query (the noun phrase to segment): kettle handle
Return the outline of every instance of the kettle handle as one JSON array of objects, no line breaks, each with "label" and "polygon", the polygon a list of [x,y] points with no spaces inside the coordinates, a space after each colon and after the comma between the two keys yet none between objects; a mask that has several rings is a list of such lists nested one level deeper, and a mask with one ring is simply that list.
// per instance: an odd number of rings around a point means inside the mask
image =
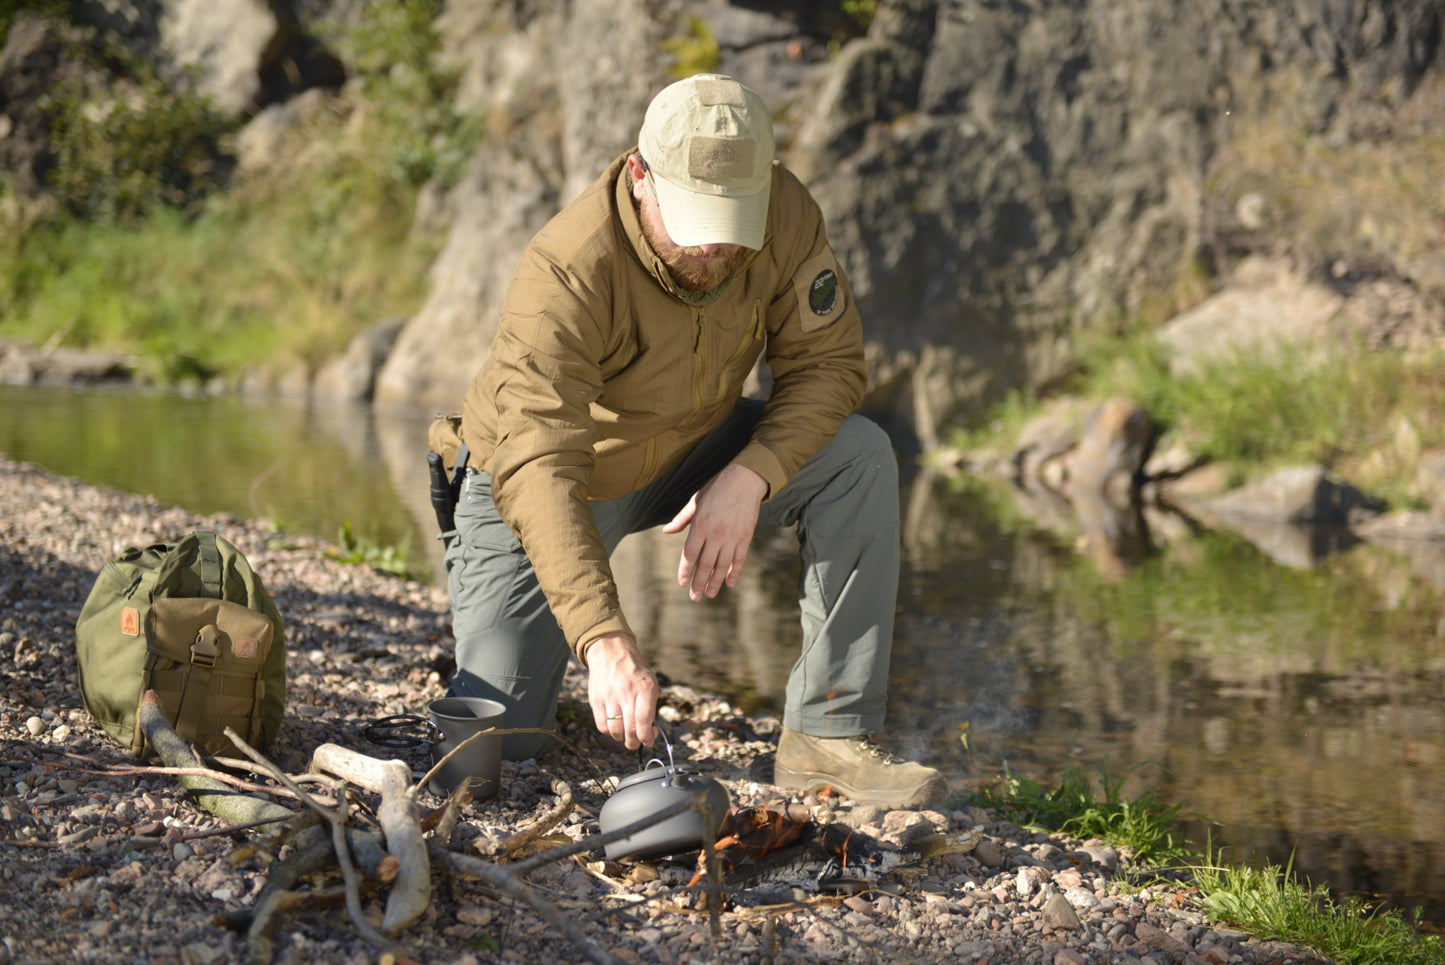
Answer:
[{"label": "kettle handle", "polygon": [[653,723],[659,735],[662,739],[667,756],[666,762],[657,756],[648,757],[651,746],[638,748],[638,758],[640,769],[645,771],[655,765],[666,768],[676,767],[672,740],[665,723],[659,719]]}]

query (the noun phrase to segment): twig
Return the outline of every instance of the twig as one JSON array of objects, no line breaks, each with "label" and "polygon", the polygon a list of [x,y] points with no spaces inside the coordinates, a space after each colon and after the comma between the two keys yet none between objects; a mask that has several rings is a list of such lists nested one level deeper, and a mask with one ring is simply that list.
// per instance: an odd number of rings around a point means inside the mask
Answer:
[{"label": "twig", "polygon": [[[721,903],[722,874],[721,867],[714,845],[714,835],[703,834],[703,852],[708,873],[708,882],[705,888],[705,894],[711,931],[715,942],[721,939],[720,907]],[[702,805],[699,812],[703,828],[717,828],[720,823],[709,800],[704,796],[700,797]]]},{"label": "twig", "polygon": [[452,871],[482,880],[501,893],[524,902],[540,917],[559,931],[583,953],[587,960],[597,965],[613,965],[617,960],[582,933],[573,921],[505,867],[434,845],[431,851],[434,862]]},{"label": "twig", "polygon": [[577,854],[594,850],[608,843],[626,838],[687,810],[698,808],[701,797],[690,797],[676,801],[651,815],[615,830],[592,836],[547,850],[510,866],[513,873],[521,877],[546,864]]},{"label": "twig", "polygon": [[[230,784],[215,777],[203,774],[186,773],[179,776],[179,781],[196,803],[214,815],[239,824],[291,819],[297,813],[290,808],[243,794]],[[166,719],[155,691],[145,691],[139,708],[138,719],[148,743],[168,766],[188,771],[194,756],[189,746],[173,729]]]},{"label": "twig", "polygon": [[548,811],[512,835],[500,839],[480,838],[475,846],[482,856],[493,860],[511,857],[532,841],[554,828],[571,814],[575,805],[572,789],[564,780],[553,778],[551,788],[558,802]]},{"label": "twig", "polygon": [[414,785],[417,789],[427,786],[433,777],[437,773],[461,751],[472,743],[484,737],[501,737],[519,734],[555,734],[550,728],[504,728],[490,727],[470,735],[461,741],[441,758],[435,761],[433,765]]},{"label": "twig", "polygon": [[359,883],[356,871],[350,859],[345,832],[345,821],[349,808],[345,785],[337,789],[341,805],[331,824],[332,840],[345,886],[346,905],[354,924],[366,939],[379,947],[394,952],[397,947],[387,937],[376,930],[365,917],[360,901]]}]

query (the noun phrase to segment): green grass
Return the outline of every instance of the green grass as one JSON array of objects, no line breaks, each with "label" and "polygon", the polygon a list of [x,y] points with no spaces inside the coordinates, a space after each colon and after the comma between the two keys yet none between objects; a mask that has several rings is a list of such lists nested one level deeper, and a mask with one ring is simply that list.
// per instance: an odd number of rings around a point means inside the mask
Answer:
[{"label": "green grass", "polygon": [[1269,866],[1259,869],[1210,865],[1193,868],[1194,881],[1202,896],[1204,910],[1211,920],[1231,924],[1264,939],[1279,939],[1309,947],[1341,965],[1430,965],[1445,962],[1445,953],[1439,937],[1422,935],[1416,923],[1397,911],[1372,908],[1355,898],[1336,903],[1326,889],[1297,880],[1289,868]]},{"label": "green grass", "polygon": [[[196,175],[173,185],[174,168],[156,164],[151,142],[198,143],[209,116],[195,103],[161,104],[161,89],[145,82],[136,89],[146,108],[97,114],[71,92],[56,135],[64,163],[54,175],[63,197],[78,199],[58,213],[2,204],[0,239],[0,335],[42,345],[120,349],[139,357],[142,374],[160,383],[240,375],[260,367],[314,367],[371,324],[415,312],[426,292],[428,269],[442,239],[413,231],[416,198],[424,183],[444,189],[458,180],[480,135],[481,121],[447,108],[454,77],[434,64],[436,41],[429,24],[440,6],[433,0],[370,0],[357,28],[336,31],[330,41],[347,56],[355,74],[344,95],[306,118],[279,147],[283,160],[259,175],[232,179],[220,190],[198,197]],[[157,118],[167,119],[176,130],[152,129]]]},{"label": "green grass", "polygon": [[1263,468],[1289,463],[1314,462],[1349,474],[1357,483],[1386,488],[1413,469],[1412,461],[1422,450],[1445,442],[1445,352],[1371,351],[1361,347],[1285,352],[1276,357],[1242,356],[1213,360],[1189,375],[1174,375],[1150,334],[1142,333],[1110,343],[1095,341],[1085,358],[1084,383],[1090,396],[1122,395],[1138,403],[1190,450],[1215,460]]},{"label": "green grass", "polygon": [[372,539],[356,535],[350,523],[346,521],[339,531],[335,551],[329,555],[343,563],[368,566],[376,570],[406,579],[421,579],[412,561],[410,539],[404,539],[400,545],[383,545]]},{"label": "green grass", "polygon": [[1176,886],[1180,869],[1190,875],[1199,893],[1202,909],[1211,922],[1236,927],[1262,939],[1284,941],[1311,948],[1341,965],[1437,965],[1445,962],[1440,938],[1422,934],[1417,921],[1396,910],[1370,907],[1356,898],[1336,902],[1327,890],[1296,879],[1290,867],[1233,867],[1210,861],[1178,840],[1173,829],[1181,807],[1161,803],[1150,790],[1130,799],[1122,794],[1122,781],[1102,774],[1098,787],[1077,769],[1066,769],[1059,785],[1051,788],[1005,772],[995,784],[975,790],[967,804],[994,809],[1001,818],[1048,832],[1064,833],[1081,840],[1099,839],[1125,851],[1129,878],[1148,877],[1151,870],[1172,869],[1171,886]]},{"label": "green grass", "polygon": [[1123,779],[1111,780],[1107,772],[1100,776],[1100,793],[1095,790],[1093,782],[1077,768],[1066,768],[1058,787],[1048,788],[1032,780],[1011,775],[1007,770],[995,785],[976,792],[973,803],[993,808],[1016,823],[1053,832],[1063,832],[1083,840],[1096,839],[1127,850],[1135,864],[1151,866],[1178,864],[1194,855],[1176,839],[1174,825],[1181,807],[1161,803],[1150,791],[1130,800],[1121,795]]},{"label": "green grass", "polygon": [[[1284,465],[1318,463],[1400,508],[1419,502],[1411,485],[1420,453],[1445,444],[1445,351],[1372,351],[1359,347],[1287,352],[1273,358],[1242,356],[1209,361],[1188,374],[1174,374],[1150,329],[1141,327],[1121,336],[1098,335],[1080,338],[1080,371],[1069,389],[1092,404],[1110,397],[1124,397],[1141,406],[1161,430],[1161,445],[1180,444],[1193,455],[1232,466],[1237,484]],[[1004,452],[1017,441],[1026,424],[1043,411],[1043,403],[1027,393],[1013,393],[972,427],[961,427],[951,434],[949,444],[967,453]]]}]

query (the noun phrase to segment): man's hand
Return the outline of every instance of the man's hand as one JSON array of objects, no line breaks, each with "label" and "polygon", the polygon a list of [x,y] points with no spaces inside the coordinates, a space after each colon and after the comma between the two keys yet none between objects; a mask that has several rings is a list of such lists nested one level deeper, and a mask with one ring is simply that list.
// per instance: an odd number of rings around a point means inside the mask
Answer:
[{"label": "man's hand", "polygon": [[747,557],[762,502],[768,493],[768,483],[752,469],[731,462],[697,492],[685,507],[663,528],[665,533],[676,533],[690,527],[679,564],[678,585],[688,588],[691,601],[715,598],[724,583],[730,587],[736,585]]},{"label": "man's hand", "polygon": [[659,689],[656,677],[644,661],[632,637],[625,634],[613,634],[597,638],[588,644],[585,654],[589,670],[588,695],[597,730],[624,744],[630,750],[652,745],[656,736],[654,725]]}]

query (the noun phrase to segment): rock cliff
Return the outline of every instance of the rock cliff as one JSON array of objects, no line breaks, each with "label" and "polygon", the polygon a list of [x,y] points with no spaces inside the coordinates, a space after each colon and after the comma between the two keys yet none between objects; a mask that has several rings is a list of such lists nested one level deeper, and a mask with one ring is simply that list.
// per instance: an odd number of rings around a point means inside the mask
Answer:
[{"label": "rock cliff", "polygon": [[874,377],[873,408],[923,443],[1011,388],[1044,386],[1068,373],[1076,331],[1148,313],[1161,322],[1228,282],[1233,266],[1253,252],[1284,255],[1302,279],[1331,286],[1343,300],[1367,282],[1388,284],[1408,328],[1439,320],[1445,275],[1439,253],[1393,251],[1358,235],[1313,239],[1288,221],[1269,185],[1290,173],[1240,163],[1238,139],[1276,124],[1301,140],[1342,145],[1439,129],[1425,103],[1440,105],[1442,3],[1304,2],[1283,7],[1268,2],[1008,4],[975,0],[884,0],[868,32],[831,56],[807,26],[803,4],[660,3],[637,0],[608,5],[452,0],[445,16],[450,50],[466,64],[465,95],[492,118],[495,136],[454,198],[449,242],[434,271],[431,301],[409,324],[377,383],[378,398],[453,404],[485,351],[502,290],[521,244],[609,158],[630,145],[649,94],[668,80],[662,43],[699,17],[719,42],[719,67],[761,90],[779,114],[780,153],[816,191],[869,325]]}]

